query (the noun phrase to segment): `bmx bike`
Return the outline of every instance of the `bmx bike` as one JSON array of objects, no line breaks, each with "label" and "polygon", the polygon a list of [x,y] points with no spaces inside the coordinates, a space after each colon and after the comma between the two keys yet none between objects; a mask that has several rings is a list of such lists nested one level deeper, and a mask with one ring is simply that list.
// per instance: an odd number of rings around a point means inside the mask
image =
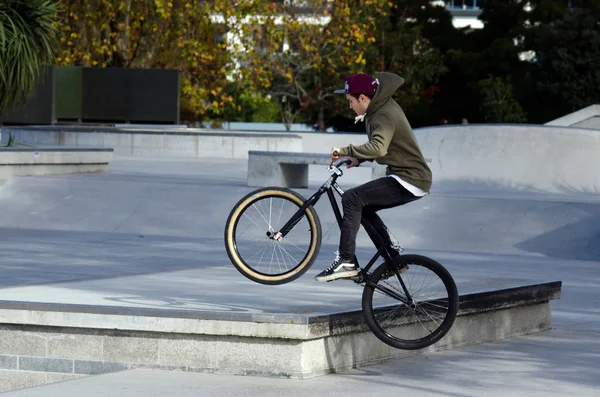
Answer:
[{"label": "bmx bike", "polygon": [[[313,264],[319,252],[322,239],[322,231],[320,221],[314,206],[324,193],[329,198],[337,223],[341,228],[342,216],[333,191],[341,196],[345,193],[337,183],[337,179],[344,174],[339,166],[350,163],[348,157],[330,163],[329,169],[331,176],[308,200],[291,189],[276,187],[261,188],[249,193],[237,202],[227,220],[224,235],[226,250],[233,265],[246,277],[255,282],[270,285],[277,285],[290,282],[302,276]],[[400,254],[403,250],[400,246],[394,256],[382,237],[367,220],[363,219],[362,224],[377,249],[376,253],[358,275],[348,280],[364,287],[362,298],[362,311],[368,327],[381,341],[395,348],[407,350],[422,349],[435,343],[445,336],[454,323],[458,309],[458,294],[456,285],[450,273],[438,262],[422,255]],[[370,270],[380,256],[385,260],[370,273]]]}]

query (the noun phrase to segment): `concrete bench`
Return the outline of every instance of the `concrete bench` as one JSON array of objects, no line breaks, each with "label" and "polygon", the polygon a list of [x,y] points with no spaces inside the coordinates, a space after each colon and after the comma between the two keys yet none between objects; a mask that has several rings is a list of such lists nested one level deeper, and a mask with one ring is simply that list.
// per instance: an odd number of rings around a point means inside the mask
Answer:
[{"label": "concrete bench", "polygon": [[[330,156],[326,153],[283,152],[261,151],[248,151],[248,186],[260,187],[277,186],[295,188],[304,188],[308,187],[309,165],[329,165],[331,161]],[[384,176],[385,176],[386,167],[375,162],[365,162],[360,167],[371,167],[372,171],[372,180]]]}]

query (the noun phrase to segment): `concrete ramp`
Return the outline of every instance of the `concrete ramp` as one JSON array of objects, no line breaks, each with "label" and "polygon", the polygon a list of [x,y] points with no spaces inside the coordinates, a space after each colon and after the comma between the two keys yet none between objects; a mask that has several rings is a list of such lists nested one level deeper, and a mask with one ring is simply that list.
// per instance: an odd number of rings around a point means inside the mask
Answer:
[{"label": "concrete ramp", "polygon": [[555,126],[563,126],[595,129],[600,131],[600,105],[595,104],[566,115],[546,123],[544,125]]},{"label": "concrete ramp", "polygon": [[434,189],[442,188],[447,181],[458,181],[468,185],[477,185],[490,188],[494,190],[503,189],[541,193],[558,193],[582,196],[597,195],[600,190],[600,175],[597,171],[600,167],[600,131],[580,128],[527,125],[462,125],[417,129],[416,134],[425,156],[432,159],[431,165],[434,178]]},{"label": "concrete ramp", "polygon": [[[7,247],[24,245],[33,238],[55,236],[60,247],[65,238],[89,236],[81,241],[116,242],[142,241],[152,242],[152,250],[174,244],[185,245],[194,252],[205,252],[196,259],[200,263],[229,263],[222,246],[222,232],[227,216],[238,199],[254,188],[246,186],[245,162],[214,161],[212,166],[204,162],[143,161],[138,159],[117,160],[108,174],[36,177],[12,179],[0,188],[0,206],[5,210],[0,220],[0,232]],[[498,254],[544,256],[554,258],[600,260],[600,196],[581,193],[538,193],[494,185],[448,180],[435,183],[431,195],[402,207],[381,211],[381,215],[399,241],[408,249]],[[339,231],[327,200],[323,198],[316,206],[324,232],[324,244],[335,246],[339,241]],[[325,266],[335,249],[325,248],[316,266]],[[297,190],[307,198],[314,192],[320,179],[312,179],[310,188]],[[369,248],[370,242],[362,231],[358,238],[359,244]],[[351,179],[351,170],[340,179],[343,188],[351,188],[354,184],[345,184],[345,178]]]}]

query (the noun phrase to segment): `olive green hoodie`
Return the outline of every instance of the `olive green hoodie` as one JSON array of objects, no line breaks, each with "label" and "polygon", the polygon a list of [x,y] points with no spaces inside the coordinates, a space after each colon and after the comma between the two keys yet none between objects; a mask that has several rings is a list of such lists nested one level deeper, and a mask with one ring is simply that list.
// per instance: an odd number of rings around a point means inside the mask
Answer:
[{"label": "olive green hoodie", "polygon": [[347,147],[340,148],[340,154],[357,158],[360,162],[376,160],[379,164],[387,165],[386,175],[395,174],[403,180],[429,193],[432,182],[432,173],[425,160],[409,123],[402,109],[391,96],[404,82],[401,77],[392,73],[378,72],[374,75],[379,82],[377,90],[368,107],[365,116],[366,126],[369,142],[356,146],[351,144]]}]

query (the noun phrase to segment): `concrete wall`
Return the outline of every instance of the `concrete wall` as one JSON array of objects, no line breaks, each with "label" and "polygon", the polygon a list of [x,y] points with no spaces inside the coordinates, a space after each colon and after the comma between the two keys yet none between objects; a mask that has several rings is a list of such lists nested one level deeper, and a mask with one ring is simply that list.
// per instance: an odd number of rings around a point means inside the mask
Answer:
[{"label": "concrete wall", "polygon": [[[487,124],[483,125],[452,125],[415,129],[415,134],[433,172],[435,188],[440,186],[440,182],[454,181],[527,191],[555,193],[569,191],[592,193],[598,192],[600,187],[600,174],[596,171],[600,165],[600,131],[579,128],[538,125],[516,125]],[[247,133],[230,133],[196,130],[192,132],[170,132],[130,130],[125,131],[91,130],[87,131],[63,130],[37,129],[4,129],[3,142],[7,139],[7,131],[11,132],[19,142],[37,145],[55,145],[113,147],[115,155],[138,156],[248,158],[248,150],[292,152],[328,153],[332,146],[345,146],[350,143],[359,144],[368,141],[365,134],[300,133],[271,133],[265,134]]]},{"label": "concrete wall", "polygon": [[8,139],[9,132],[15,137],[16,142],[31,145],[52,145],[79,147],[83,146],[114,148],[114,155],[150,157],[206,157],[229,158],[248,158],[248,150],[287,151],[302,151],[302,138],[296,134],[229,133],[207,132],[158,131],[122,130],[109,129],[87,130],[60,129],[52,128],[45,129],[41,128],[30,129],[20,128],[3,128],[1,142],[5,144]]},{"label": "concrete wall", "polygon": [[344,147],[351,143],[355,145],[359,145],[367,142],[368,140],[366,133],[351,134],[343,133],[311,133],[295,133],[302,137],[302,151],[314,153],[329,153],[332,147]]},{"label": "concrete wall", "polygon": [[[575,191],[589,193],[598,192],[600,187],[600,174],[596,171],[600,166],[600,131],[581,128],[538,125],[473,124],[440,126],[414,129],[415,134],[434,176],[434,189],[440,186],[438,182],[459,181],[468,184],[483,184],[497,188],[507,188],[525,191],[560,193]],[[346,146],[350,143],[361,144],[368,140],[365,134],[298,133],[302,138],[302,151],[313,153],[328,153],[332,147]]]}]

